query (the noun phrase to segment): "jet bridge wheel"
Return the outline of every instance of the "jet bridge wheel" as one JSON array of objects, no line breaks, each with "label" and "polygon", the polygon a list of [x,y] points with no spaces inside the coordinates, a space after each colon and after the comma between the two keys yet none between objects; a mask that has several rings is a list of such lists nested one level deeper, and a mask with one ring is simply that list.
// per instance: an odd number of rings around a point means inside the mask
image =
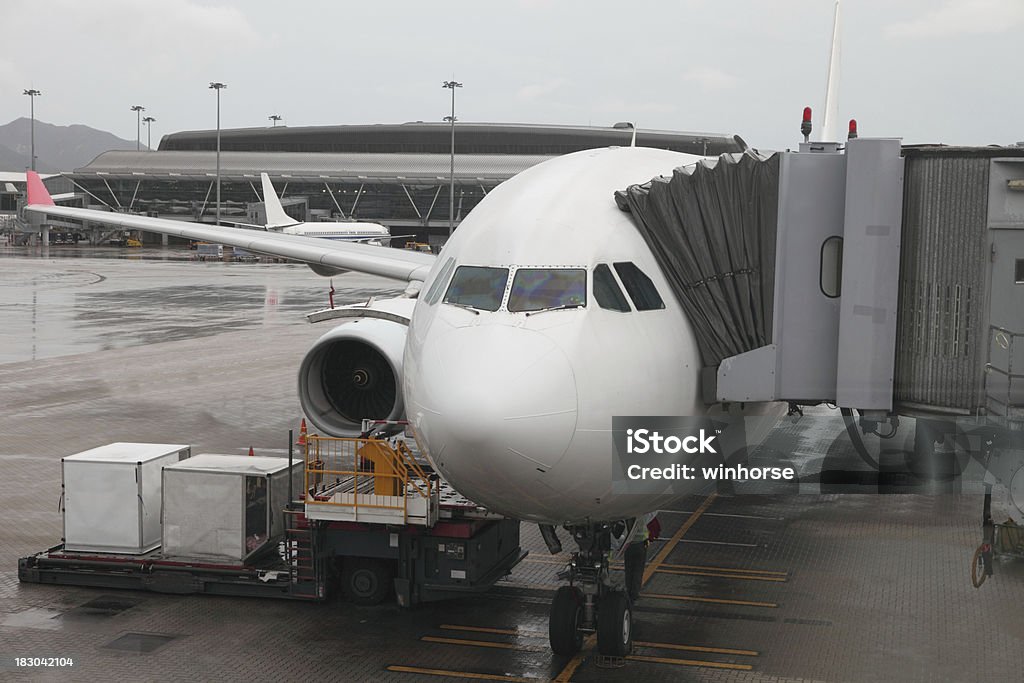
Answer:
[{"label": "jet bridge wheel", "polygon": [[357,605],[377,605],[389,596],[392,587],[394,572],[393,563],[386,560],[374,558],[347,557],[342,560],[340,579],[342,592],[347,599]]},{"label": "jet bridge wheel", "polygon": [[625,657],[631,653],[633,644],[632,629],[632,607],[627,594],[622,591],[609,591],[603,596],[599,604],[597,623],[597,641],[599,654],[609,657]]},{"label": "jet bridge wheel", "polygon": [[583,633],[580,628],[582,620],[584,599],[581,590],[574,586],[561,586],[557,591],[553,600],[549,617],[549,637],[550,645],[554,653],[561,656],[571,656],[575,654],[581,649],[583,640]]}]

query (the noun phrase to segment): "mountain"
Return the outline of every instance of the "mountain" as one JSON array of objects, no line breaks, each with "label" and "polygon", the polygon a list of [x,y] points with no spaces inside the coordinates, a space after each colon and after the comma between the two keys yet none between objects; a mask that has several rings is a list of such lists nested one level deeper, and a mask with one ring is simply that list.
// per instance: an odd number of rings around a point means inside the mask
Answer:
[{"label": "mountain", "polygon": [[[35,133],[36,169],[42,172],[70,171],[86,165],[100,153],[111,150],[135,150],[136,142],[119,138],[110,133],[82,125],[58,126],[36,120]],[[30,146],[30,118],[22,117],[0,127],[0,170],[11,171],[23,171],[29,166]]]},{"label": "mountain", "polygon": [[[0,145],[0,171],[16,171],[20,172],[29,167],[29,153],[23,155],[4,145]],[[37,158],[37,169],[41,172],[49,172],[51,169],[43,164]]]}]

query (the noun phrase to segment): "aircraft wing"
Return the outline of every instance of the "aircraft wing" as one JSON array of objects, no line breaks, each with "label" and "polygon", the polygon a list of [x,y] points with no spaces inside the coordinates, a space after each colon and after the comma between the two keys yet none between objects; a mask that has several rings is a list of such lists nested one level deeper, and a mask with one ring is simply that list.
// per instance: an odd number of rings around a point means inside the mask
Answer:
[{"label": "aircraft wing", "polygon": [[329,272],[333,270],[350,270],[408,282],[424,280],[435,262],[434,254],[359,244],[339,242],[318,238],[209,225],[73,207],[55,206],[48,192],[36,173],[29,171],[27,180],[28,194],[26,212],[73,219],[130,229],[177,236],[188,239],[233,246],[257,253],[288,258],[308,264],[317,272]]}]

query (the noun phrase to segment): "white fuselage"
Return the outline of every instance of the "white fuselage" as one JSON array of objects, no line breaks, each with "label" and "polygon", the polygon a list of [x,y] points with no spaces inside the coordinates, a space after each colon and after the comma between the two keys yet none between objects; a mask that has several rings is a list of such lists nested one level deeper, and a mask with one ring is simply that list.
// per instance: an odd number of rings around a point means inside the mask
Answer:
[{"label": "white fuselage", "polygon": [[302,223],[282,228],[279,232],[286,234],[320,238],[342,241],[359,241],[367,243],[374,243],[378,246],[385,240],[390,237],[389,229],[382,225],[373,223],[353,222],[324,222],[322,223]]},{"label": "white fuselage", "polygon": [[[612,415],[694,415],[706,412],[699,396],[699,355],[693,330],[644,241],[628,217],[615,206],[613,192],[699,160],[693,155],[643,148],[609,148],[571,154],[531,168],[496,188],[471,212],[441,252],[413,311],[404,358],[404,395],[406,411],[437,470],[462,494],[496,511],[522,519],[555,523],[625,519],[654,509],[668,498],[611,494]],[[587,269],[587,306],[528,314],[508,311],[509,291],[517,267],[574,267]],[[502,305],[497,311],[471,310],[438,301],[432,304],[426,294],[450,258],[458,265],[509,267],[510,273]],[[650,277],[664,302],[664,309],[622,312],[598,307],[593,291],[595,265],[631,261]]]}]

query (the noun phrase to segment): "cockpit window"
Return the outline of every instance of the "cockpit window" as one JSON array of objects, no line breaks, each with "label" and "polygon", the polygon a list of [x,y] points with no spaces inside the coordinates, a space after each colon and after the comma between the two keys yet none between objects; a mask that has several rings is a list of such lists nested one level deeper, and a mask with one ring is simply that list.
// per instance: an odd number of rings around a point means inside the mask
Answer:
[{"label": "cockpit window", "polygon": [[586,291],[586,269],[520,268],[516,270],[507,309],[514,312],[547,310],[557,308],[585,307],[587,298]]},{"label": "cockpit window", "polygon": [[496,311],[500,306],[504,295],[505,287],[508,277],[508,268],[503,268],[472,266],[458,266],[444,299],[445,303],[489,311]]},{"label": "cockpit window", "polygon": [[641,311],[663,309],[665,305],[651,279],[632,262],[615,262],[614,267],[626,290],[637,310]]},{"label": "cockpit window", "polygon": [[431,306],[438,300],[450,275],[455,263],[454,257],[450,257],[436,277],[425,297],[426,303]]},{"label": "cockpit window", "polygon": [[623,312],[629,312],[631,309],[626,299],[607,264],[600,264],[594,268],[594,278],[593,289],[596,302],[601,308]]}]

